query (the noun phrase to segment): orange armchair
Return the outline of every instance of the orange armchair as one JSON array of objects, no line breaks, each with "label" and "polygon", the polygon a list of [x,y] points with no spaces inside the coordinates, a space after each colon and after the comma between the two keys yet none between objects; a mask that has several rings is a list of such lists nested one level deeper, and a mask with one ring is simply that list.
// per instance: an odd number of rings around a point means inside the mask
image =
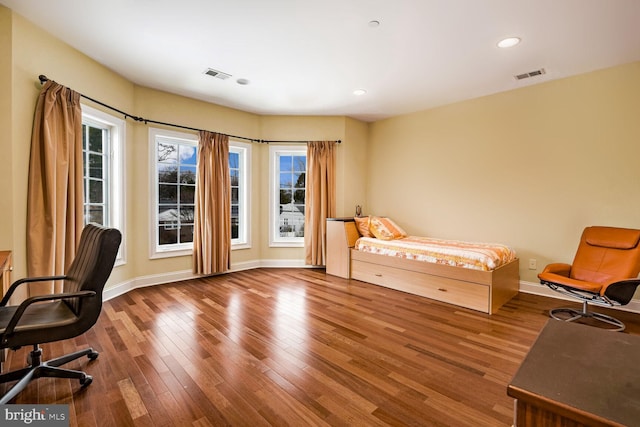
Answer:
[{"label": "orange armchair", "polygon": [[599,313],[588,311],[588,302],[609,306],[619,306],[628,304],[632,298],[640,281],[638,277],[640,270],[640,230],[598,226],[590,226],[583,231],[579,246],[572,264],[557,263],[549,264],[538,276],[541,283],[562,294],[577,298],[583,301],[583,311],[567,308],[557,308],[550,311],[550,316],[558,320],[575,321],[584,318],[590,318],[607,323],[612,330],[621,331],[625,328],[624,323],[614,317]]}]

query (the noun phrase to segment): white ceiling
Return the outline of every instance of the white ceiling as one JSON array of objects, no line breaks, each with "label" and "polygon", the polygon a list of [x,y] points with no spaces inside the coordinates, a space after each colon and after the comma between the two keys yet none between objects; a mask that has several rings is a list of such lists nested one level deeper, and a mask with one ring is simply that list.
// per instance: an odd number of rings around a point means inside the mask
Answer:
[{"label": "white ceiling", "polygon": [[[136,84],[261,114],[344,115],[368,121],[424,109],[634,61],[640,60],[640,0],[295,0],[0,0],[4,5]],[[516,47],[500,50],[495,44],[506,36],[521,36],[522,42]],[[213,78],[202,73],[210,67],[233,75],[227,81]],[[518,81],[513,76],[541,68],[547,72],[541,76]],[[73,82],[66,82],[42,69],[41,73],[73,88]],[[366,89],[366,95],[354,96],[354,89]],[[237,79],[249,79],[249,85],[236,84]],[[374,19],[381,23],[375,28],[368,24]]]}]

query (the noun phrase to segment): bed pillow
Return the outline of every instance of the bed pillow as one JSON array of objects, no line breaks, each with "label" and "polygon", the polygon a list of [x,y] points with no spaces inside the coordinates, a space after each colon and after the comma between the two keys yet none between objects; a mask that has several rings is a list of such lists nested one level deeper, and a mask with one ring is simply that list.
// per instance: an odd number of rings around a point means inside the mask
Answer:
[{"label": "bed pillow", "polygon": [[377,238],[383,240],[392,240],[407,237],[407,233],[393,221],[391,219],[383,217],[371,217],[370,219],[369,228],[372,234]]},{"label": "bed pillow", "polygon": [[369,226],[370,222],[370,218],[371,217],[368,216],[364,217],[354,217],[357,229],[359,233],[362,237],[375,237],[371,234]]}]

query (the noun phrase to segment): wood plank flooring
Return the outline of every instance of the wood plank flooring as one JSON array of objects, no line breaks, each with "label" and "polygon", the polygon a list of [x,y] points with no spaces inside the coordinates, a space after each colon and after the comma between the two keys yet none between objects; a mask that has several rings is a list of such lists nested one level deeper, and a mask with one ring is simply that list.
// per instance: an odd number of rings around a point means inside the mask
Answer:
[{"label": "wood plank flooring", "polygon": [[[492,316],[367,284],[330,276],[320,269],[260,269],[134,290],[105,303],[99,322],[88,332],[73,340],[43,345],[45,359],[90,346],[101,352],[97,360],[82,359],[66,366],[84,370],[95,378],[89,387],[82,389],[77,381],[45,378],[33,382],[13,403],[69,404],[71,426],[358,426],[511,426],[513,414],[513,400],[505,394],[507,385],[548,318],[547,310],[556,306],[580,305],[521,293]],[[640,315],[615,312],[628,326],[629,333],[640,334]],[[29,348],[9,353],[8,369],[22,368]]]}]

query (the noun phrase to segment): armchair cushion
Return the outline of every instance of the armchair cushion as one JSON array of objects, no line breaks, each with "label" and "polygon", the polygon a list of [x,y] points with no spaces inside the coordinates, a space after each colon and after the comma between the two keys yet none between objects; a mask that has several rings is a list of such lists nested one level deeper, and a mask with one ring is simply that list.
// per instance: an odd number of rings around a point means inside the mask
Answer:
[{"label": "armchair cushion", "polygon": [[640,240],[640,230],[623,229],[610,227],[589,227],[584,231],[584,239],[586,243],[592,246],[617,249],[632,249],[636,247]]}]

